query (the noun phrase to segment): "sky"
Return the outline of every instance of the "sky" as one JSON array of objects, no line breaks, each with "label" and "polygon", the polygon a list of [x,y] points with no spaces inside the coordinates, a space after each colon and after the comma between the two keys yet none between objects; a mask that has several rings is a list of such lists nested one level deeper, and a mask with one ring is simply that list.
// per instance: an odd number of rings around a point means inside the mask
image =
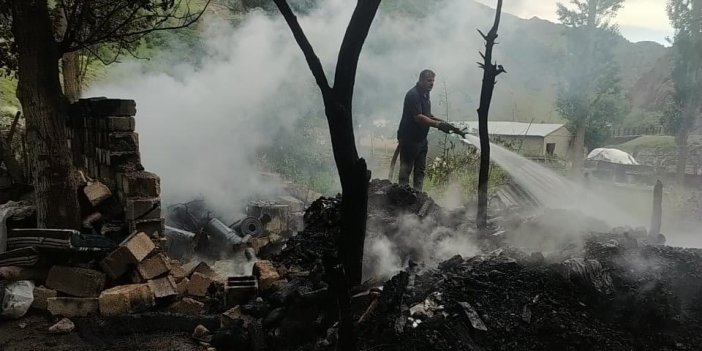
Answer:
[{"label": "sky", "polygon": [[[622,35],[632,42],[645,41],[654,41],[668,46],[666,38],[672,37],[673,31],[666,13],[666,0],[626,0],[615,21],[619,24]],[[556,22],[557,1],[547,0],[505,0],[503,7],[504,11],[523,18],[537,17]],[[496,6],[496,0],[476,0],[492,7]],[[563,0],[563,4],[569,1]]]}]

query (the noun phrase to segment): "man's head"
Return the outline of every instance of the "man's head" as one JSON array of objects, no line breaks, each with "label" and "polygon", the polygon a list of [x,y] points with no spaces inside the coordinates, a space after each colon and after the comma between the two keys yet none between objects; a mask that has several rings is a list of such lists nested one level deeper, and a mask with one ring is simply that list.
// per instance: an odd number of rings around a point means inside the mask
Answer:
[{"label": "man's head", "polygon": [[428,69],[426,69],[421,72],[419,76],[419,80],[417,84],[421,89],[427,92],[431,91],[433,87],[435,79],[436,74],[432,71]]}]

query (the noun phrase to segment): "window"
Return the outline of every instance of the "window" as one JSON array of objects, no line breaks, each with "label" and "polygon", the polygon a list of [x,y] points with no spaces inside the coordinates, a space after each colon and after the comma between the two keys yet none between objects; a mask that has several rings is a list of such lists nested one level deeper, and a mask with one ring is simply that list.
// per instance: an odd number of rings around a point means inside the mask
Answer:
[{"label": "window", "polygon": [[546,146],[546,154],[549,156],[553,156],[555,151],[555,148],[556,144],[554,143],[547,143]]}]

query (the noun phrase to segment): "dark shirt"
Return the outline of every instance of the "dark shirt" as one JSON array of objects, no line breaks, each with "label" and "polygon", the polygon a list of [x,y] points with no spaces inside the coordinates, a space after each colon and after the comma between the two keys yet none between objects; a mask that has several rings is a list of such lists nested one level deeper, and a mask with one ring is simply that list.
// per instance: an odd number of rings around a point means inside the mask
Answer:
[{"label": "dark shirt", "polygon": [[431,111],[431,104],[429,92],[422,93],[417,85],[407,92],[405,97],[402,117],[397,135],[399,141],[420,142],[426,140],[430,126],[422,125],[415,120],[416,115],[421,114],[428,116],[432,116]]}]

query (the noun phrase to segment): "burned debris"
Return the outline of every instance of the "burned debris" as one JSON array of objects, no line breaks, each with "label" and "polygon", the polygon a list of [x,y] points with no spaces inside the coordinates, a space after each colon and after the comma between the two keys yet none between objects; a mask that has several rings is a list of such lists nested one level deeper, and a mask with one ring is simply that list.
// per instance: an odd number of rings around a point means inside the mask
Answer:
[{"label": "burned debris", "polygon": [[[665,247],[649,241],[645,230],[617,229],[604,233],[591,232],[578,246],[568,242],[552,252],[531,252],[512,247],[505,232],[513,229],[514,221],[529,223],[534,217],[511,216],[503,206],[491,206],[494,234],[474,256],[456,255],[445,261],[401,240],[407,233],[403,220],[420,226],[428,241],[421,244],[430,247],[453,231],[479,243],[484,239],[460,212],[443,210],[427,195],[387,181],[373,180],[369,187],[368,246],[381,237],[394,242],[394,249],[402,259],[398,274],[382,275],[373,268],[380,263],[370,254],[365,265],[366,282],[350,289],[348,312],[360,349],[466,350],[603,349],[622,350],[645,349],[693,349],[698,340],[702,303],[700,298],[702,257],[700,250]],[[8,231],[7,248],[32,251],[4,262],[23,263],[31,256],[24,268],[0,271],[5,282],[32,276],[31,307],[64,319],[50,330],[109,336],[138,332],[157,332],[167,327],[192,334],[192,342],[223,350],[331,350],[339,347],[339,312],[328,261],[337,254],[335,242],[340,234],[340,198],[320,197],[304,210],[304,228],[298,230],[301,205],[290,198],[277,202],[252,202],[248,209],[228,226],[199,202],[174,207],[169,216],[177,227],[166,227],[167,245],[142,232],[135,232],[116,243],[76,231],[12,228]],[[22,295],[6,284],[4,300],[22,301]],[[41,266],[47,256],[52,257],[51,266]]]}]

